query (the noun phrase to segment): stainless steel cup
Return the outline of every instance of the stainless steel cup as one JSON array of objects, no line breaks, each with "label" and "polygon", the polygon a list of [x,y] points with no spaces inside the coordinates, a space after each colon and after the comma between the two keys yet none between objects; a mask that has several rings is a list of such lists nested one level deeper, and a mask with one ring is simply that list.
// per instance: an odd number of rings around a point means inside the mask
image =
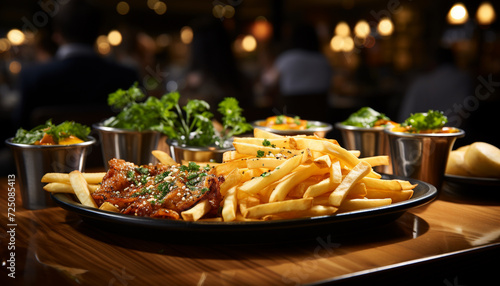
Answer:
[{"label": "stainless steel cup", "polygon": [[185,146],[179,145],[177,141],[167,140],[167,143],[170,147],[170,153],[172,157],[176,162],[181,164],[185,161],[202,162],[211,162],[222,163],[223,159],[223,153],[227,151],[234,150],[234,147],[231,146],[226,148],[219,148],[211,146],[207,147],[201,147]]},{"label": "stainless steel cup", "polygon": [[139,165],[143,165],[151,163],[155,164],[159,161],[152,155],[152,151],[159,148],[161,141],[165,141],[166,137],[159,132],[153,131],[135,131],[115,128],[103,126],[102,124],[94,124],[92,127],[98,131],[104,161],[107,169],[108,167],[108,161],[114,158],[121,159]]},{"label": "stainless steel cup", "polygon": [[96,141],[93,137],[88,137],[88,141],[82,143],[69,145],[33,145],[13,143],[11,138],[6,140],[6,144],[9,145],[13,153],[14,158],[16,165],[19,186],[24,209],[41,209],[54,205],[48,193],[43,188],[44,183],[40,182],[43,175],[50,172],[57,172],[68,173],[74,170],[84,171],[86,156],[90,153],[92,146]]},{"label": "stainless steel cup", "polygon": [[414,133],[396,132],[386,129],[385,131],[388,136],[391,156],[394,174],[400,176],[413,178],[427,182],[439,189],[442,185],[445,169],[449,154],[453,147],[454,142],[465,135],[464,131],[460,129],[455,133],[425,133],[427,134]]},{"label": "stainless steel cup", "polygon": [[[340,130],[343,141],[343,147],[349,150],[360,150],[360,158],[382,155],[390,155],[388,140],[383,127],[365,128],[345,125],[339,122],[334,125],[336,129]],[[380,166],[374,167],[374,171],[390,174],[392,173],[392,165],[390,164],[385,166]]]}]

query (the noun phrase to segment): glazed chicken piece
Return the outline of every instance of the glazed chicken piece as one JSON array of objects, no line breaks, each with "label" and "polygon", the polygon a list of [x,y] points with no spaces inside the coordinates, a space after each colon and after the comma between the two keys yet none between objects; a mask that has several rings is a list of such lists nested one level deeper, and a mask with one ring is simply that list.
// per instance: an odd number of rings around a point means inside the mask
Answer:
[{"label": "glazed chicken piece", "polygon": [[175,219],[180,219],[180,213],[192,207],[202,200],[208,200],[213,209],[206,216],[212,216],[216,215],[221,203],[221,196],[219,190],[220,185],[223,181],[223,177],[217,177],[210,173],[209,168],[201,168],[192,162],[187,166],[174,165],[168,166],[163,164],[138,166],[120,159],[111,159],[109,163],[109,169],[103,180],[99,189],[91,195],[99,206],[105,202],[109,202],[117,207],[121,213],[142,216]]}]

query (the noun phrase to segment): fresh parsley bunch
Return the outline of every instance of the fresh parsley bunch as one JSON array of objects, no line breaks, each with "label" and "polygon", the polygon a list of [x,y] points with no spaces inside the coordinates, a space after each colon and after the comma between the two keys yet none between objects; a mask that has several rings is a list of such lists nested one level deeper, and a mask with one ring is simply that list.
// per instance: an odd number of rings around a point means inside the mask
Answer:
[{"label": "fresh parsley bunch", "polygon": [[252,126],[248,124],[243,116],[237,100],[233,98],[225,98],[219,105],[218,111],[223,115],[223,125],[224,129],[220,136],[217,135],[212,121],[214,115],[209,111],[210,107],[208,103],[202,100],[193,99],[188,101],[182,108],[179,104],[180,94],[176,92],[171,92],[159,98],[149,97],[143,102],[139,102],[146,97],[136,83],[127,90],[120,89],[108,96],[108,104],[113,108],[121,110],[120,113],[104,122],[104,126],[140,131],[149,130],[161,132],[182,145],[195,146],[204,146],[217,145],[222,146],[223,142],[232,136],[251,130]]},{"label": "fresh parsley bunch", "polygon": [[402,123],[401,126],[408,127],[410,132],[414,132],[416,133],[425,130],[441,129],[449,121],[442,111],[429,110],[428,112],[424,113],[417,113],[413,114]]},{"label": "fresh parsley bunch", "polygon": [[77,123],[73,121],[65,121],[57,125],[53,124],[50,119],[45,122],[47,123],[38,126],[28,131],[22,128],[18,129],[15,136],[12,141],[13,143],[26,144],[34,145],[36,141],[40,141],[44,136],[46,134],[51,135],[55,143],[58,144],[59,141],[72,135],[86,142],[88,136],[90,133],[90,127]]},{"label": "fresh parsley bunch", "polygon": [[246,118],[242,115],[243,109],[239,106],[239,102],[235,98],[231,97],[227,97],[222,101],[218,104],[218,110],[222,115],[222,120],[223,130],[220,136],[221,144],[228,139],[235,135],[238,135],[246,132],[252,130],[253,127],[248,123],[246,122]]}]

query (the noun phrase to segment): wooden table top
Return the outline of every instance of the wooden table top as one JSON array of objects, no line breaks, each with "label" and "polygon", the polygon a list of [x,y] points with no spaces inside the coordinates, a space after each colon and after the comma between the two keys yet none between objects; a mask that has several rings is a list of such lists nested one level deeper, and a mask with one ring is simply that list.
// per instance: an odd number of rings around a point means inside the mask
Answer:
[{"label": "wooden table top", "polygon": [[[42,210],[23,210],[20,195],[16,187],[15,210],[9,208],[8,184],[7,178],[0,179],[0,229],[2,267],[0,271],[0,285],[298,285],[298,284],[332,284],[333,283],[346,285],[373,284],[376,279],[384,279],[384,285],[411,285],[425,281],[426,285],[473,285],[488,273],[496,273],[487,268],[496,269],[500,266],[500,196],[494,195],[499,192],[498,185],[464,189],[446,184],[437,199],[426,205],[409,210],[394,221],[345,234],[331,233],[308,240],[283,242],[277,241],[271,244],[226,245],[223,242],[217,244],[170,242],[160,237],[140,237],[118,233],[83,221],[80,216],[56,206]],[[8,213],[14,213],[16,220],[9,221]],[[15,278],[8,277],[15,270]]]}]

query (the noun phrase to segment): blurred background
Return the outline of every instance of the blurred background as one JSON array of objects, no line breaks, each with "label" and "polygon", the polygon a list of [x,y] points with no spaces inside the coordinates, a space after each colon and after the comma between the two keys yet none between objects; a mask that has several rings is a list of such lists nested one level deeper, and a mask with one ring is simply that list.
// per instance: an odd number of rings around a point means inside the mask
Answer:
[{"label": "blurred background", "polygon": [[[457,141],[457,145],[464,145],[474,141],[484,141],[500,146],[496,135],[495,114],[499,109],[500,65],[499,3],[485,1],[335,0],[220,0],[112,0],[108,1],[89,1],[101,15],[96,37],[91,47],[100,58],[135,71],[138,82],[149,95],[160,96],[167,92],[178,90],[184,98],[202,98],[214,105],[226,95],[238,98],[248,121],[281,114],[297,115],[305,119],[326,121],[333,124],[346,118],[349,114],[363,106],[369,106],[399,122],[413,112],[423,112],[430,108],[443,110],[448,116],[451,124],[466,130],[466,137]],[[56,36],[55,20],[65,12],[65,7],[76,0],[7,0],[0,3],[0,117],[4,130],[2,140],[13,136],[18,127],[30,128],[47,117],[68,116],[55,113],[50,104],[43,114],[19,113],[27,101],[42,104],[55,94],[57,89],[66,83],[95,94],[88,86],[104,91],[103,83],[91,80],[80,74],[66,72],[66,77],[54,76],[42,79],[52,84],[44,90],[33,88],[31,98],[23,95],[31,81],[22,78],[32,68],[57,60],[62,41]],[[108,114],[102,109],[91,110],[96,97],[66,88],[62,92],[68,97],[86,101],[84,112],[90,116],[76,119],[85,123],[101,121]],[[285,68],[280,57],[294,49],[308,51],[294,54],[293,59],[305,54],[318,56],[301,61],[302,66]],[[311,27],[315,37],[296,37],[297,27]],[[300,85],[300,94],[287,94],[288,85]],[[304,71],[298,79],[285,75],[293,70]],[[314,67],[322,58],[326,59],[327,67]],[[339,134],[334,131],[328,137],[341,139]],[[116,88],[125,88],[123,83],[116,83]],[[84,30],[91,24],[87,24],[76,28]],[[290,97],[298,102],[290,103]]]}]

